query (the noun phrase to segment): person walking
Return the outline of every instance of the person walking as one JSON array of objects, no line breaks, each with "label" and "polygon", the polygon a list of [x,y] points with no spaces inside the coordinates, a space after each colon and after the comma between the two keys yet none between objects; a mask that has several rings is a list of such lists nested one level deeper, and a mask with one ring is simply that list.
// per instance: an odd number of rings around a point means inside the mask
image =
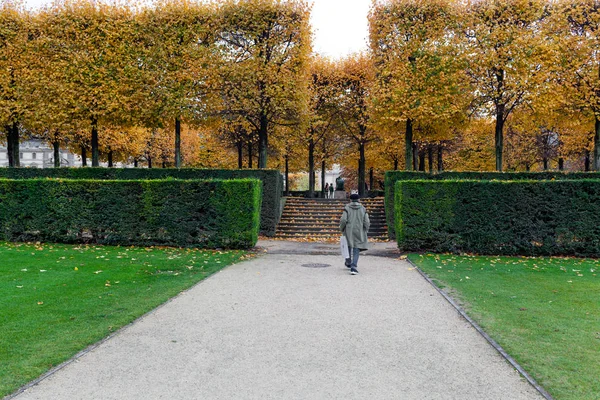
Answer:
[{"label": "person walking", "polygon": [[332,182],[329,186],[329,198],[332,199],[334,198],[334,185]]},{"label": "person walking", "polygon": [[329,198],[329,183],[326,183],[324,190],[325,198]]},{"label": "person walking", "polygon": [[347,241],[348,245],[350,258],[345,259],[345,265],[349,268],[352,275],[358,274],[357,265],[360,251],[368,250],[367,235],[370,226],[370,222],[368,214],[364,206],[359,201],[360,198],[358,194],[352,194],[350,197],[351,202],[346,205],[342,214],[340,222],[340,229]]}]

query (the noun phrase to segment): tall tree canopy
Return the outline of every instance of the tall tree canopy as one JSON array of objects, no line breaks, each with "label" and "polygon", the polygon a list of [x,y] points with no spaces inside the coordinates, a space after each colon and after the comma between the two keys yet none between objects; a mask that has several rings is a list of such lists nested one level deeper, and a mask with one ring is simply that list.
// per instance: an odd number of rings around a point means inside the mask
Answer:
[{"label": "tall tree canopy", "polygon": [[376,69],[376,83],[373,95],[373,113],[383,131],[390,131],[394,128],[398,131],[404,131],[405,143],[405,158],[406,169],[412,169],[413,147],[413,131],[417,126],[422,139],[441,139],[447,131],[443,126],[455,122],[465,109],[465,99],[468,99],[464,76],[465,65],[460,56],[460,43],[456,34],[456,11],[448,0],[393,0],[376,2],[370,14],[370,44]]},{"label": "tall tree canopy", "polygon": [[258,136],[259,154],[259,168],[267,168],[268,137],[278,126],[301,123],[300,116],[305,115],[307,110],[307,77],[306,70],[311,47],[309,20],[309,9],[306,3],[302,1],[249,0],[243,1],[227,0],[219,9],[219,27],[216,44],[224,61],[221,76],[221,89],[226,107],[222,113],[241,116],[249,123]]}]

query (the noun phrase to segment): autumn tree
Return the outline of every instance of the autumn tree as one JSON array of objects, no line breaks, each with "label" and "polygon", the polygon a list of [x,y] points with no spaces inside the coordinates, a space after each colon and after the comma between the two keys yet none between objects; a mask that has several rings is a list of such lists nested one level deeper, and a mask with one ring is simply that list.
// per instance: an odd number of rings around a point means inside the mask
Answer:
[{"label": "autumn tree", "polygon": [[0,5],[0,128],[6,135],[9,166],[16,167],[20,166],[19,153],[19,131],[25,112],[32,107],[28,94],[29,93],[28,84],[32,78],[30,64],[33,55],[31,51],[31,43],[35,35],[31,28],[30,16],[24,9],[20,3],[7,0],[1,0]]},{"label": "autumn tree", "polygon": [[365,154],[366,146],[377,137],[370,125],[370,116],[369,103],[374,77],[372,60],[368,54],[360,53],[348,57],[340,61],[339,77],[337,81],[338,91],[336,104],[337,110],[337,116],[343,136],[359,153],[358,162],[358,191],[361,196],[365,194],[365,179],[366,159]]},{"label": "autumn tree", "polygon": [[[334,62],[319,56],[314,56],[311,62],[309,71],[310,75],[308,88],[310,97],[309,103],[308,126],[304,129],[298,130],[298,137],[307,150],[308,159],[307,166],[309,177],[309,197],[313,197],[315,189],[315,154],[321,162],[322,180],[324,179],[324,168],[327,158],[332,157],[332,143],[336,125],[340,123],[337,119],[338,108],[336,103],[339,97],[339,73]],[[322,182],[321,189],[325,186]]]},{"label": "autumn tree", "polygon": [[46,72],[48,81],[55,81],[60,87],[60,96],[54,99],[71,117],[88,126],[91,140],[92,166],[99,166],[99,152],[98,131],[103,124],[114,125],[121,123],[130,124],[136,113],[135,108],[139,103],[137,97],[139,88],[132,84],[133,80],[130,75],[134,69],[136,44],[132,39],[134,35],[131,9],[123,5],[110,6],[103,3],[89,0],[74,0],[54,4],[40,11],[44,22],[41,28],[41,40],[44,51],[38,54],[47,64]]},{"label": "autumn tree", "polygon": [[228,109],[222,109],[221,114],[228,113],[243,117],[250,125],[258,137],[259,168],[266,168],[269,136],[278,126],[301,123],[300,119],[306,112],[306,66],[311,48],[309,22],[309,8],[305,2],[293,0],[284,2],[273,0],[246,0],[242,1],[228,0],[223,3],[219,10],[219,25],[216,42],[222,61],[220,89],[222,96],[227,98]]},{"label": "autumn tree", "polygon": [[545,0],[469,0],[462,14],[460,24],[464,40],[467,72],[471,80],[476,98],[473,105],[478,113],[495,117],[495,155],[497,171],[503,171],[504,125],[511,113],[516,109],[529,101],[531,96],[546,79],[544,65],[545,59],[544,44],[540,34],[542,21],[545,15]]},{"label": "autumn tree", "polygon": [[600,1],[594,0],[558,0],[552,4],[550,20],[545,24],[547,34],[551,42],[554,56],[550,65],[555,77],[555,81],[562,89],[557,98],[561,101],[564,108],[576,113],[580,122],[591,121],[595,125],[592,129],[593,133],[593,147],[592,166],[595,171],[600,171],[600,60],[598,56],[600,49]]},{"label": "autumn tree", "polygon": [[495,166],[494,159],[494,144],[489,137],[489,132],[494,128],[494,120],[491,118],[473,118],[464,128],[456,132],[454,139],[448,149],[445,164],[449,170],[460,171],[493,171]]},{"label": "autumn tree", "polygon": [[145,8],[138,17],[139,25],[138,33],[141,44],[139,55],[142,82],[146,88],[145,109],[143,113],[143,123],[149,127],[163,128],[168,125],[174,127],[174,164],[178,169],[181,165],[181,130],[182,122],[192,123],[204,117],[208,92],[215,89],[213,38],[215,12],[212,6],[181,0],[163,0],[156,3],[153,8]]},{"label": "autumn tree", "polygon": [[464,77],[462,59],[454,32],[456,16],[450,2],[446,0],[390,0],[376,2],[369,15],[370,27],[370,45],[373,55],[376,72],[375,85],[372,98],[374,122],[388,132],[403,132],[405,140],[404,153],[405,167],[408,171],[413,168],[414,136],[417,130],[426,135],[420,139],[429,141],[447,139],[438,128],[455,121],[465,110],[465,100],[469,99]]}]

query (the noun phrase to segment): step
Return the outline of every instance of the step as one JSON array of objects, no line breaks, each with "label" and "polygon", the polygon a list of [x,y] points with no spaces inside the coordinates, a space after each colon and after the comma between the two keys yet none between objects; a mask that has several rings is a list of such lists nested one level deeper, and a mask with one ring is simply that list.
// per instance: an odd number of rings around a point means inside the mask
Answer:
[{"label": "step", "polygon": [[[276,229],[284,231],[288,232],[293,231],[301,232],[299,231],[314,232],[326,231],[329,232],[340,232],[338,227],[333,227],[311,226],[304,226],[300,227],[296,226],[281,226]],[[374,232],[387,232],[387,227],[382,226],[380,227],[369,228],[369,233]]]},{"label": "step", "polygon": [[[337,226],[339,226],[339,220],[331,220],[313,219],[309,219],[303,218],[301,219],[282,219],[279,224],[283,226],[284,225],[296,226],[307,225]],[[380,219],[375,221],[371,220],[370,226],[382,226],[386,225],[386,220]]]},{"label": "step", "polygon": [[[283,212],[306,212],[304,211],[313,212],[338,213],[343,212],[344,208],[337,209],[331,208],[323,208],[301,207],[285,207]],[[372,213],[385,213],[385,210],[382,208],[366,208],[367,212]]]},{"label": "step", "polygon": [[[286,200],[288,202],[319,202],[328,203],[328,202],[332,203],[336,202],[343,203],[349,203],[351,199],[333,199],[313,198],[291,197],[287,197]],[[364,198],[360,199],[360,203],[375,202],[383,202],[385,201],[384,197],[378,197],[374,198]]]},{"label": "step", "polygon": [[[329,211],[332,212],[340,212],[344,211],[344,207],[335,208],[333,207],[284,207],[284,210],[309,210],[323,212]],[[385,209],[382,207],[365,207],[366,210],[370,212],[373,211],[378,211],[385,212]]]},{"label": "step", "polygon": [[[288,231],[293,230],[301,231],[306,230],[316,230],[339,231],[339,227],[337,225],[333,226],[313,225],[283,225],[278,227],[279,230],[284,230]],[[369,231],[387,231],[387,227],[384,225],[377,226],[371,226]]]},{"label": "step", "polygon": [[[315,214],[320,213],[329,215],[332,214],[341,214],[343,211],[343,209],[339,210],[328,210],[308,209],[284,209],[283,213],[293,214],[294,213],[311,213]],[[385,210],[376,209],[372,209],[374,210],[368,210],[366,211],[370,214],[385,214]]]},{"label": "step", "polygon": [[[333,235],[319,235],[313,234],[309,235],[303,234],[284,234],[278,233],[276,237],[280,239],[304,239],[308,238],[309,239],[330,239],[339,240],[339,234]],[[369,239],[374,240],[388,240],[388,235],[382,236],[374,236],[368,235]]]},{"label": "step", "polygon": [[[286,202],[286,205],[295,206],[302,205],[320,207],[343,207],[350,203],[334,202]],[[381,202],[366,202],[361,204],[366,207],[373,206],[378,206],[383,207],[385,203]]]},{"label": "step", "polygon": [[[314,220],[308,219],[294,219],[296,220],[288,219],[282,219],[279,224],[283,226],[284,225],[294,226],[311,225],[334,226],[339,226],[339,220],[326,220],[312,219]],[[381,219],[376,221],[371,221],[370,227],[378,226],[382,226],[386,225],[385,220]]]},{"label": "step", "polygon": [[[288,218],[282,218],[279,223],[281,225],[315,225],[334,226],[338,226],[340,221],[339,218],[332,219],[314,218],[307,217],[303,216],[304,217]],[[370,226],[382,226],[388,224],[384,218],[379,218],[377,219],[370,219]]]},{"label": "step", "polygon": [[[311,232],[313,231],[302,232],[279,231],[279,229],[276,233],[277,237],[282,236],[280,235],[287,236],[335,236],[340,237],[342,233],[333,231],[319,232]],[[387,236],[387,234],[383,232],[382,233],[376,232],[370,233],[369,232],[368,237],[379,236]]]},{"label": "step", "polygon": [[[277,238],[288,239],[312,238],[317,239],[336,239],[340,237],[339,222],[345,206],[349,201],[345,199],[322,199],[288,198],[275,234]],[[387,240],[387,225],[383,197],[374,199],[364,199],[360,201],[369,214],[371,225],[368,234],[368,238]]]},{"label": "step", "polygon": [[[317,230],[317,229],[329,231],[339,231],[339,227],[337,225],[333,226],[313,225],[281,225],[276,228],[279,230],[291,231],[294,230],[298,231],[309,230]],[[387,231],[388,230],[387,226],[383,225],[374,226],[370,227],[369,231]]]}]

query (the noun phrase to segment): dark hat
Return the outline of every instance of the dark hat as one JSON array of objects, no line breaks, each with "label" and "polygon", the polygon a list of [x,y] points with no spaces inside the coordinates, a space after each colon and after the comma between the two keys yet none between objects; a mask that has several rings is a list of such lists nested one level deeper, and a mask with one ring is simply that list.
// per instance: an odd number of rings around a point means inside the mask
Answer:
[{"label": "dark hat", "polygon": [[353,201],[356,201],[360,199],[360,196],[357,194],[355,193],[350,195],[350,199]]}]

